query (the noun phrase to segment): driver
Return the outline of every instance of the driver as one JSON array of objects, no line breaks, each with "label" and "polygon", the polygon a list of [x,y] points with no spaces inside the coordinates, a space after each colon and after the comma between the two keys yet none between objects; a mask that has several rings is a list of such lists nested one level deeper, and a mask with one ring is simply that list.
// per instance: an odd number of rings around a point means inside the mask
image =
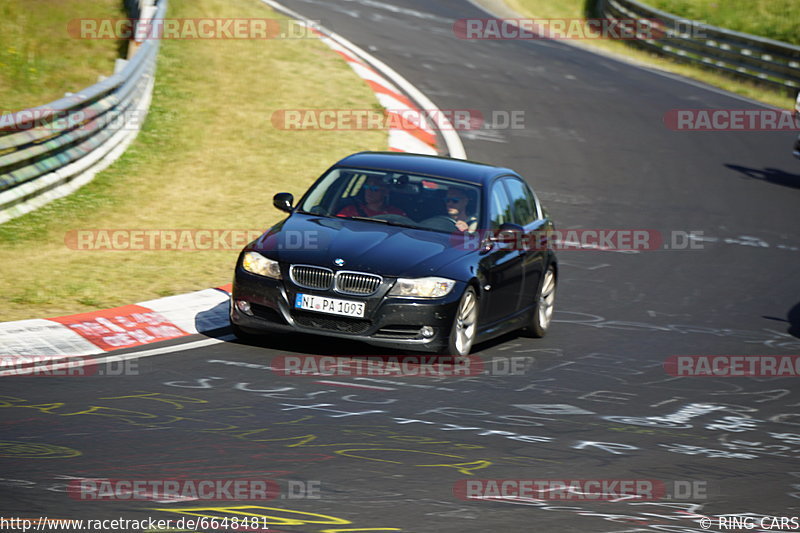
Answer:
[{"label": "driver", "polygon": [[387,214],[391,214],[407,216],[404,211],[394,206],[388,205],[386,200],[389,190],[388,185],[378,176],[369,176],[362,187],[364,191],[363,200],[359,199],[356,203],[346,206],[336,216],[348,217],[359,216],[371,216]]},{"label": "driver", "polygon": [[450,187],[447,191],[445,201],[448,216],[453,220],[457,229],[462,232],[468,231],[473,232],[477,229],[478,219],[474,216],[469,215],[467,211],[469,204],[469,199],[467,193],[460,188]]}]

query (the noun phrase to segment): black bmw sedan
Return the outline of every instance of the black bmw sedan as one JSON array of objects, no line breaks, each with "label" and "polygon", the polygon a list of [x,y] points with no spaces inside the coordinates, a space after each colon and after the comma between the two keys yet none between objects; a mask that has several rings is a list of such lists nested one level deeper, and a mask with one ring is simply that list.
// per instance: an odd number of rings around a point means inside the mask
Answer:
[{"label": "black bmw sedan", "polygon": [[465,356],[474,344],[520,328],[536,338],[545,335],[552,318],[558,274],[556,255],[546,246],[535,245],[526,237],[555,229],[551,220],[526,181],[510,169],[448,158],[387,152],[361,152],[338,161],[317,180],[295,206],[291,193],[275,194],[274,206],[290,214],[242,250],[236,264],[229,317],[234,333],[242,339],[265,332],[292,332],[356,339],[376,345]]}]

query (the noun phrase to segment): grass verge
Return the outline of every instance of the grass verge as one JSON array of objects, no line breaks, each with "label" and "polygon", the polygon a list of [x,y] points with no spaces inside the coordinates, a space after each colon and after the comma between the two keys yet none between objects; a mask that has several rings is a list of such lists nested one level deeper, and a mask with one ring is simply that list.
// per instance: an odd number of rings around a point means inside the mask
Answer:
[{"label": "grass verge", "polygon": [[[794,109],[794,98],[774,89],[746,81],[741,81],[691,64],[681,63],[666,57],[639,49],[624,42],[607,39],[572,41],[579,46],[624,57],[637,63],[688,77],[755,100],[783,109]],[[556,2],[549,0],[505,0],[508,6],[524,16],[534,18],[584,18],[587,1],[592,2],[594,0],[560,0]],[[662,3],[671,3],[678,0],[662,0]],[[670,9],[662,7],[666,12]],[[653,5],[652,1],[647,3]]]},{"label": "grass verge", "polygon": [[[206,288],[229,282],[238,250],[206,251],[75,251],[65,245],[65,236],[73,229],[265,229],[281,217],[272,206],[271,195],[281,190],[299,194],[332,162],[354,151],[387,148],[385,131],[284,131],[273,128],[270,118],[273,111],[284,109],[327,108],[367,109],[378,105],[373,93],[340,58],[316,38],[272,40],[166,40],[162,42],[153,103],[143,130],[122,158],[75,194],[0,226],[0,321],[76,313]],[[244,18],[278,18],[274,12],[256,0],[171,0],[169,16],[181,18],[221,17]]]},{"label": "grass verge", "polygon": [[66,31],[69,20],[79,18],[127,18],[121,0],[0,0],[0,104],[0,114],[41,105],[63,97],[65,92],[74,92],[97,82],[99,75],[109,75],[113,74],[115,58],[123,57],[122,53],[127,47],[126,41],[108,39],[92,40],[71,38]]}]

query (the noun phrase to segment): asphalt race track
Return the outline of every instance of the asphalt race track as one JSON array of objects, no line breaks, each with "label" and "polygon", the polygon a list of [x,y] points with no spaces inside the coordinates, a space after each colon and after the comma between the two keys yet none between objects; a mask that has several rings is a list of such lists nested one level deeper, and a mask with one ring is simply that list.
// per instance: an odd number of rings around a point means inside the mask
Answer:
[{"label": "asphalt race track", "polygon": [[[632,253],[592,250],[559,252],[561,271],[555,323],[545,339],[510,336],[474,348],[484,372],[471,375],[318,378],[282,375],[285,355],[398,355],[355,343],[292,337],[245,343],[226,340],[195,349],[126,362],[126,375],[77,378],[6,378],[1,382],[0,503],[2,516],[91,519],[255,515],[272,531],[535,532],[702,532],[701,515],[800,516],[800,392],[797,378],[677,378],[665,371],[664,362],[677,355],[800,355],[800,163],[791,156],[792,133],[676,132],[663,125],[664,114],[675,109],[760,109],[757,104],[553,41],[465,41],[453,36],[454,20],[490,16],[466,1],[287,0],[284,4],[340,34],[395,68],[443,109],[479,110],[487,117],[523,111],[524,129],[488,128],[460,133],[470,159],[513,167],[529,180],[561,228],[626,228],[703,234],[692,249],[664,249]],[[67,489],[71,479],[200,480],[270,479],[279,483],[276,500],[91,500]],[[458,488],[475,479],[582,480],[647,480],[664,489],[651,500],[628,498],[600,502],[576,492],[488,501],[464,500]],[[715,521],[711,531],[730,531]]]}]

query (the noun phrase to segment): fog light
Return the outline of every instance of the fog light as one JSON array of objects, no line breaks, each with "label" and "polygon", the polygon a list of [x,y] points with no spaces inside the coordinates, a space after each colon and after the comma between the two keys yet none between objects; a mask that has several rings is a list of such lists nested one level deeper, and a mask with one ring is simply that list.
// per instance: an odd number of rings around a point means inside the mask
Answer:
[{"label": "fog light", "polygon": [[428,338],[433,337],[434,333],[434,329],[429,326],[425,326],[421,328],[420,332],[423,337]]},{"label": "fog light", "polygon": [[242,300],[236,300],[236,308],[244,314],[252,316],[253,314],[251,310],[251,306],[249,302]]}]

